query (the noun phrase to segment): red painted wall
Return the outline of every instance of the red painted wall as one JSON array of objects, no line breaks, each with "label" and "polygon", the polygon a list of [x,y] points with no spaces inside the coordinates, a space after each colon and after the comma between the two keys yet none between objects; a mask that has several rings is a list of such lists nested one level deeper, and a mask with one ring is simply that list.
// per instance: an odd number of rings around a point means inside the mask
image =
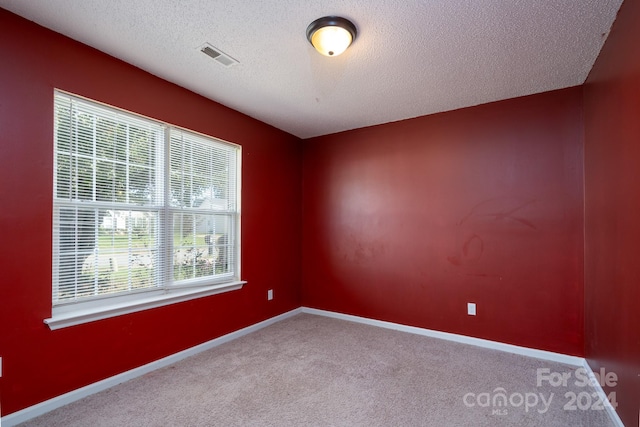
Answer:
[{"label": "red painted wall", "polygon": [[585,111],[585,230],[585,328],[586,356],[594,371],[602,368],[617,374],[619,381],[616,386],[607,388],[607,392],[615,392],[619,404],[618,413],[627,426],[637,425],[640,414],[640,286],[640,61],[640,2],[625,1],[620,9],[617,19],[584,87]]},{"label": "red painted wall", "polygon": [[[300,260],[301,152],[299,139],[259,122],[0,9],[0,272],[0,354],[3,362],[0,392],[2,416],[61,394],[136,367],[300,306],[299,290],[301,274]],[[243,148],[242,277],[249,282],[242,290],[50,332],[43,320],[51,315],[51,236],[53,144],[53,88],[58,88],[240,144]],[[267,289],[274,289],[275,300],[266,302]]]},{"label": "red painted wall", "polygon": [[[303,305],[318,308],[574,355],[583,354],[583,142],[582,93],[579,87],[305,140],[303,176]],[[467,302],[477,303],[476,317],[466,315]]]}]

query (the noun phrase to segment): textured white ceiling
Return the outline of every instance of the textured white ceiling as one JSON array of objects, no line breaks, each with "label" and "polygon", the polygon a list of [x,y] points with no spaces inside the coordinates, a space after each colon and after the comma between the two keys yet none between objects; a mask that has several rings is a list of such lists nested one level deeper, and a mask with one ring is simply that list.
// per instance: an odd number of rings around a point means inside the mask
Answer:
[{"label": "textured white ceiling", "polygon": [[[328,0],[320,1],[298,0],[0,0],[1,7],[98,49],[202,95],[297,136],[305,138],[582,84],[585,80],[608,34],[622,0]],[[329,58],[315,52],[304,36],[307,24],[324,15],[340,15],[353,21],[360,32],[354,43],[341,57]],[[226,69],[197,49],[206,41],[239,61],[238,65]]]}]

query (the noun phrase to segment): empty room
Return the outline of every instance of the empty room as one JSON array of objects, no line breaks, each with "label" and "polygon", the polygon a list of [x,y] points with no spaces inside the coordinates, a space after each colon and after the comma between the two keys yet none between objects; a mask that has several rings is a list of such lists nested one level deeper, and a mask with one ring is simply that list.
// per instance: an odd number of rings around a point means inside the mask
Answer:
[{"label": "empty room", "polygon": [[0,0],[0,413],[0,426],[302,426],[512,426],[640,426],[640,311],[632,306],[640,301],[640,5],[632,0],[563,0],[277,1],[185,0],[82,1]]}]

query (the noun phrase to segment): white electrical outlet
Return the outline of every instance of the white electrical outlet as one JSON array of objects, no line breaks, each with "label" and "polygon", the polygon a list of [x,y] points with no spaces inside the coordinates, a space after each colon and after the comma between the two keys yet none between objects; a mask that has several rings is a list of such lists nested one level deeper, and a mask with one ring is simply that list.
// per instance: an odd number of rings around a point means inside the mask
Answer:
[{"label": "white electrical outlet", "polygon": [[468,315],[476,316],[476,304],[474,303],[468,303],[467,306]]},{"label": "white electrical outlet", "polygon": [[268,290],[268,294],[267,296],[268,300],[272,300],[273,298],[273,290],[271,289]]}]

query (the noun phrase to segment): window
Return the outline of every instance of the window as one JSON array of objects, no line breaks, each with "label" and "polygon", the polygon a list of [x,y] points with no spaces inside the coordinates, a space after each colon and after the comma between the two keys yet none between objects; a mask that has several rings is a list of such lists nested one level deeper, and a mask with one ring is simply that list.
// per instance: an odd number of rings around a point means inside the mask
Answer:
[{"label": "window", "polygon": [[187,295],[201,295],[203,288],[208,294],[241,286],[239,271],[239,175],[240,150],[238,146],[56,91],[54,107],[53,290],[53,319],[46,319],[50,326],[56,323],[56,317],[73,317],[73,313],[86,310],[100,312],[115,305],[128,308],[142,301],[172,301],[172,293],[182,299]]}]

